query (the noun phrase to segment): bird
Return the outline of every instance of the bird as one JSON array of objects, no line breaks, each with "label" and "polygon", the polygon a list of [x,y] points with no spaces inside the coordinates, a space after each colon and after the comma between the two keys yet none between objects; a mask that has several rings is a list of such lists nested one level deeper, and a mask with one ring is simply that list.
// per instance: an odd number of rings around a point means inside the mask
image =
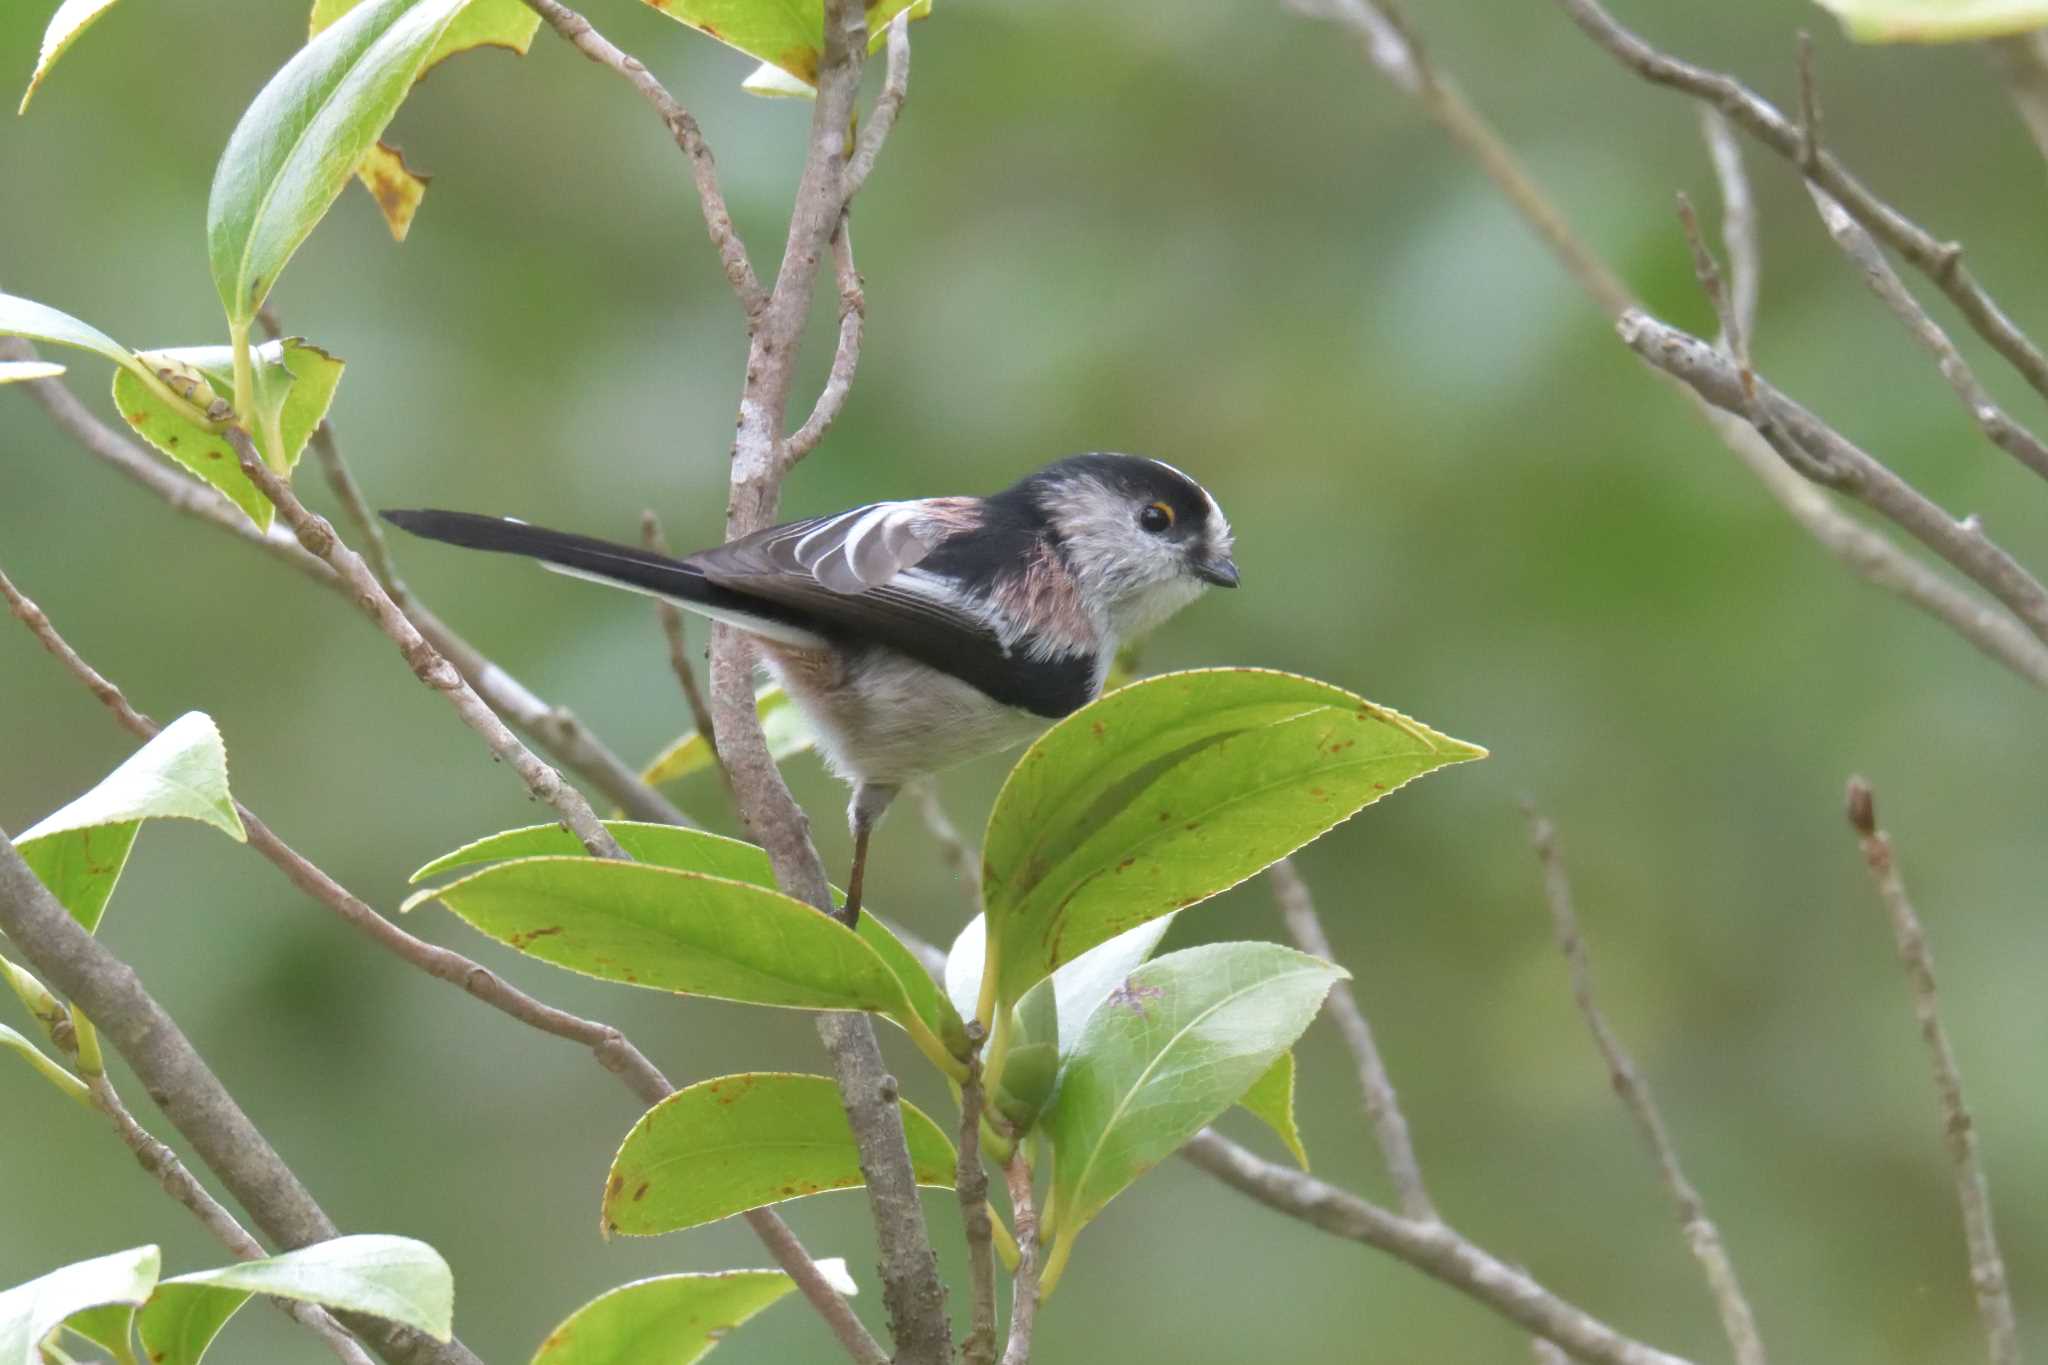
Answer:
[{"label": "bird", "polygon": [[383,511],[383,518],[411,534],[463,547],[529,557],[558,572],[657,597],[752,636],[762,661],[809,722],[827,767],[852,787],[847,819],[855,848],[840,921],[857,925],[870,835],[903,786],[970,759],[1021,744],[1098,697],[1119,646],[1154,629],[1211,587],[1235,588],[1240,582],[1231,528],[1215,498],[1193,478],[1161,460],[1095,451],[1054,461],[992,495],[883,501],[773,527],[680,558],[506,518],[431,509]]}]

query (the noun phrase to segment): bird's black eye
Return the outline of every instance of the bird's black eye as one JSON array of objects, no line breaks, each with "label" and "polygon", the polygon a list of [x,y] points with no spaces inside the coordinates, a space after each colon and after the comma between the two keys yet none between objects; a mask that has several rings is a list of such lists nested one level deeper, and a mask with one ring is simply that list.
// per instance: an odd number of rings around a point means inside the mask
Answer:
[{"label": "bird's black eye", "polygon": [[1175,518],[1172,508],[1163,502],[1155,502],[1145,507],[1140,513],[1138,519],[1141,529],[1149,533],[1158,534],[1165,532],[1173,526]]}]

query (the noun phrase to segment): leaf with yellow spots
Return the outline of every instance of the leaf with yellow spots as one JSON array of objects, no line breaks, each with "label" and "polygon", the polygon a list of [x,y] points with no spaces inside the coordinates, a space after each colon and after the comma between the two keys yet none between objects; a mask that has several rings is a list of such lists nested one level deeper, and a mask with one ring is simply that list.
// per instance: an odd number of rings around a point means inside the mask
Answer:
[{"label": "leaf with yellow spots", "polygon": [[380,141],[366,155],[356,169],[357,178],[371,194],[394,239],[400,242],[405,240],[432,177],[413,170],[407,165],[399,148]]}]

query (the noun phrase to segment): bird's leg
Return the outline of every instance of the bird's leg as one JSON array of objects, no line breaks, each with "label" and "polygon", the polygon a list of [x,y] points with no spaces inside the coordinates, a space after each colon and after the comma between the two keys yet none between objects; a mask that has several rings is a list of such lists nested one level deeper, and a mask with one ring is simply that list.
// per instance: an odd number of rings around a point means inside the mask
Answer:
[{"label": "bird's leg", "polygon": [[871,832],[900,789],[894,785],[863,783],[857,785],[849,809],[849,825],[854,841],[853,863],[847,882],[845,904],[837,917],[850,928],[857,926],[861,906],[865,865]]}]

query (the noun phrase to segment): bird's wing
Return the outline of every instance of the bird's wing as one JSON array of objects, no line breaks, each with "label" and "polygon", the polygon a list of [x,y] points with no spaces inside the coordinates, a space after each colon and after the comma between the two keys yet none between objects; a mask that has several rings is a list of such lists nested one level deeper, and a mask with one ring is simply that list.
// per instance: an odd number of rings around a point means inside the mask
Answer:
[{"label": "bird's wing", "polygon": [[874,503],[830,516],[781,525],[687,557],[685,562],[702,571],[709,581],[733,591],[799,609],[828,628],[901,646],[905,631],[961,637],[961,642],[1001,652],[1001,643],[984,610],[952,577],[916,567],[948,539],[972,530],[966,499]]}]

